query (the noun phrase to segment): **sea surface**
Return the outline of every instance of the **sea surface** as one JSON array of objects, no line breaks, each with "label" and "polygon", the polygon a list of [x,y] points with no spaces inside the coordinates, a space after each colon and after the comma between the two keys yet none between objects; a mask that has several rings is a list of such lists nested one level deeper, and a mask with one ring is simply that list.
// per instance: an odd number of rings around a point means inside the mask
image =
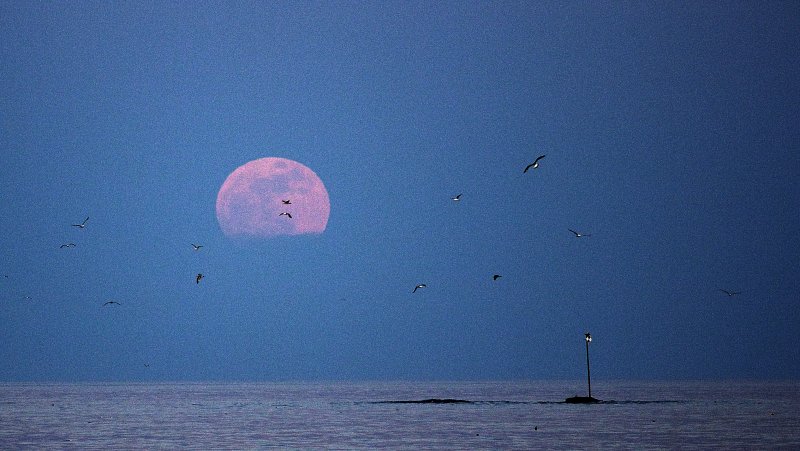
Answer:
[{"label": "sea surface", "polygon": [[[0,449],[410,449],[716,449],[800,449],[800,381],[782,382],[610,382],[593,384],[592,395],[605,401],[594,405],[564,404],[565,397],[587,393],[580,381],[517,381],[509,382],[352,382],[252,383],[0,383]],[[456,400],[469,402],[433,402],[429,400]]]}]

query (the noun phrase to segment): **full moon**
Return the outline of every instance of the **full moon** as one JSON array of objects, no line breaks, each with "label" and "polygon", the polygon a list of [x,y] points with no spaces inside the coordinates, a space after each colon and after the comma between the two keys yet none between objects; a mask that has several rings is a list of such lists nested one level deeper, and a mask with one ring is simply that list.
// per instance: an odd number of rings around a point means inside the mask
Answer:
[{"label": "full moon", "polygon": [[330,212],[330,205],[328,193],[320,178],[310,169],[302,164],[292,160],[274,157],[269,157],[251,161],[237,168],[225,180],[218,193],[216,203],[216,215],[222,231],[226,236],[234,238],[267,238],[285,235],[320,234],[325,230]]}]

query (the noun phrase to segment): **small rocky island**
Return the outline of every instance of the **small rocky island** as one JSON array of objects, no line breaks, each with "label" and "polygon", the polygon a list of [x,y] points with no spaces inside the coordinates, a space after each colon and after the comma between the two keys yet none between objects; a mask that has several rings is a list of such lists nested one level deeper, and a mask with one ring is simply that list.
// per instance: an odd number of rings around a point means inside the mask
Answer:
[{"label": "small rocky island", "polygon": [[575,396],[568,398],[563,402],[570,404],[590,404],[602,402],[600,400],[590,396]]}]

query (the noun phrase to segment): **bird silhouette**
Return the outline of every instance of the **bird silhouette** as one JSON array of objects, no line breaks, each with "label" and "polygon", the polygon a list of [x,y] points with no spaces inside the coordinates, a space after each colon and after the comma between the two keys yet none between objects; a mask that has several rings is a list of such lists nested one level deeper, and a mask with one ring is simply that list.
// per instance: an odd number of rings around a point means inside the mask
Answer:
[{"label": "bird silhouette", "polygon": [[196,277],[196,284],[199,284],[200,280],[205,276],[201,273],[198,273]]},{"label": "bird silhouette", "polygon": [[726,294],[730,297],[740,294],[741,294],[741,292],[731,291],[724,289],[719,288],[721,289],[718,290]]},{"label": "bird silhouette", "polygon": [[425,284],[419,284],[415,286],[415,287],[412,291],[412,293],[416,292],[418,288],[425,288],[428,286]]},{"label": "bird silhouette", "polygon": [[77,227],[81,229],[85,228],[86,226],[86,224],[89,219],[89,217],[88,217],[80,224],[72,224],[72,226]]},{"label": "bird silhouette", "polygon": [[289,199],[285,200],[281,200],[284,205],[289,205],[291,204],[291,200]]},{"label": "bird silhouette", "polygon": [[494,274],[493,276],[493,280],[496,280],[502,277],[502,276],[498,274]]},{"label": "bird silhouette", "polygon": [[592,235],[590,234],[586,234],[580,233],[574,230],[570,229],[567,229],[571,232],[578,238],[583,237],[589,237]]},{"label": "bird silhouette", "polygon": [[526,166],[523,172],[524,173],[526,173],[530,168],[537,169],[539,166],[539,161],[545,157],[545,155],[541,155],[535,159],[534,162]]},{"label": "bird silhouette", "polygon": [[460,199],[462,195],[462,194],[459,194],[453,197],[451,197],[451,201],[452,200],[457,202],[461,200]]},{"label": "bird silhouette", "polygon": [[61,245],[60,248],[71,248],[76,247],[76,244],[74,243],[66,243]]},{"label": "bird silhouette", "polygon": [[105,302],[102,306],[113,305],[111,304],[121,305],[120,303],[112,300],[110,301]]},{"label": "bird silhouette", "polygon": [[192,243],[191,245],[195,251],[199,251],[203,246],[204,245],[196,245]]},{"label": "bird silhouette", "polygon": [[284,216],[284,215],[291,219],[292,217],[293,216],[289,213],[287,212],[283,212],[278,215],[280,216]]}]

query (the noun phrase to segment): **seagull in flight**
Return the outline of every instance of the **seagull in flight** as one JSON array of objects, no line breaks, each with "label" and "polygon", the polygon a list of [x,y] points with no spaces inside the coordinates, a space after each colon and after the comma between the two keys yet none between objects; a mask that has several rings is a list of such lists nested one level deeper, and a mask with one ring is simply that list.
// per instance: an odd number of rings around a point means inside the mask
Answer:
[{"label": "seagull in flight", "polygon": [[526,173],[530,168],[537,169],[539,166],[539,161],[545,157],[545,155],[541,155],[535,159],[534,162],[526,166],[523,172],[524,173]]},{"label": "seagull in flight", "polygon": [[199,251],[203,246],[204,245],[196,245],[192,243],[191,244],[191,245],[195,251]]},{"label": "seagull in flight", "polygon": [[200,280],[205,276],[201,273],[198,273],[196,277],[196,284],[199,284]]},{"label": "seagull in flight", "polygon": [[72,224],[72,226],[77,227],[81,229],[85,228],[86,226],[86,224],[89,219],[89,217],[88,217],[80,224]]},{"label": "seagull in flight", "polygon": [[68,243],[60,245],[60,248],[72,248],[76,247],[76,244],[74,243]]},{"label": "seagull in flight", "polygon": [[457,202],[459,201],[462,195],[461,193],[453,197],[451,197],[451,201],[452,200]]},{"label": "seagull in flight", "polygon": [[494,274],[493,276],[493,280],[495,280],[495,281],[500,278],[502,277],[502,276],[498,274]]},{"label": "seagull in flight", "polygon": [[291,200],[289,199],[285,200],[281,200],[284,205],[289,205],[291,204]]},{"label": "seagull in flight", "polygon": [[592,235],[590,234],[586,234],[580,233],[574,230],[570,229],[567,229],[571,232],[578,238],[583,237],[589,237]]},{"label": "seagull in flight", "polygon": [[120,303],[112,300],[106,302],[101,306],[113,305],[111,304],[121,305]]},{"label": "seagull in flight", "polygon": [[284,216],[284,215],[291,219],[292,217],[293,216],[289,213],[287,212],[283,212],[278,215],[279,216]]},{"label": "seagull in flight", "polygon": [[724,289],[719,288],[721,289],[718,290],[726,294],[730,297],[734,296],[735,295],[741,294],[741,292],[731,291]]},{"label": "seagull in flight", "polygon": [[420,284],[416,285],[412,292],[413,293],[417,291],[417,289],[421,288],[425,288],[428,286],[425,284]]}]

